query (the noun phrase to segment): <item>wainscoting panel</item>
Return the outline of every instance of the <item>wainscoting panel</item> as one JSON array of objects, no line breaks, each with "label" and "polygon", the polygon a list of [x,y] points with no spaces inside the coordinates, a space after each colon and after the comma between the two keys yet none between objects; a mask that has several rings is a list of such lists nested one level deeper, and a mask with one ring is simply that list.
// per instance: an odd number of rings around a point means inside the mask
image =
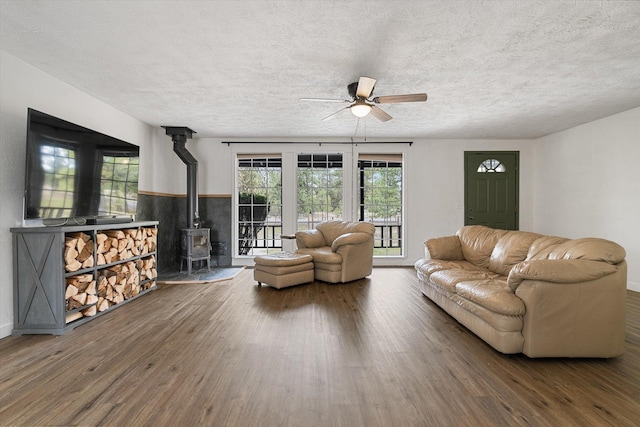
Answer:
[{"label": "wainscoting panel", "polygon": [[[187,227],[187,200],[185,195],[170,195],[155,193],[139,193],[136,219],[141,221],[152,220],[159,221],[158,255],[158,264],[160,272],[178,271],[180,267],[180,229]],[[230,266],[232,258],[231,253],[232,244],[231,239],[232,234],[231,195],[221,196],[200,196],[198,200],[201,223],[201,227],[211,229],[212,251],[211,266]]]}]

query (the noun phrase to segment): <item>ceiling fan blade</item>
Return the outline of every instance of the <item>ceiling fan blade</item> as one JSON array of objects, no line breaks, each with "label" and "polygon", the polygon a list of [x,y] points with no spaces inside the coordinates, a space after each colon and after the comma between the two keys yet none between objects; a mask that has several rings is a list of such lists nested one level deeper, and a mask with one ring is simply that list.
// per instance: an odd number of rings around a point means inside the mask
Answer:
[{"label": "ceiling fan blade", "polygon": [[344,103],[348,103],[352,101],[339,99],[319,98],[299,98],[300,101],[304,101],[323,102]]},{"label": "ceiling fan blade", "polygon": [[370,113],[376,118],[381,121],[384,122],[391,120],[393,118],[390,115],[378,107],[372,104]]},{"label": "ceiling fan blade", "polygon": [[395,95],[375,97],[372,101],[381,104],[390,103],[413,102],[423,102],[427,100],[427,93],[419,93],[417,94]]},{"label": "ceiling fan blade", "polygon": [[347,106],[333,113],[328,116],[327,116],[320,120],[322,121],[326,121],[333,118],[335,116],[339,113],[345,110],[350,108],[350,106]]},{"label": "ceiling fan blade", "polygon": [[357,97],[367,98],[370,96],[375,86],[376,80],[368,77],[360,77],[356,93]]}]

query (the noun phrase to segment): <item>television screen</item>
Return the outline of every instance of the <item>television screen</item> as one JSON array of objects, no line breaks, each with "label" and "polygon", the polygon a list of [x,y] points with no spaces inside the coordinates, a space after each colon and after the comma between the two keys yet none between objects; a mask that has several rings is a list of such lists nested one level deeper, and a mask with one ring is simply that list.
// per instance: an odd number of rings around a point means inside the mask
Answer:
[{"label": "television screen", "polygon": [[86,218],[132,216],[136,213],[138,190],[139,156],[139,146],[102,134],[30,108],[28,114],[26,168],[25,219]]}]

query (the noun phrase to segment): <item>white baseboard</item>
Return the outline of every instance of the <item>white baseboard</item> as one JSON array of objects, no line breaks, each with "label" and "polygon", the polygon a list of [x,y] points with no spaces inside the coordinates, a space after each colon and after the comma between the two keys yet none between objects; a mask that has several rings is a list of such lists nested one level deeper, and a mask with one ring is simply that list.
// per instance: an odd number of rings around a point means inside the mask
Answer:
[{"label": "white baseboard", "polygon": [[6,323],[1,325],[0,326],[0,339],[4,338],[11,335],[13,327],[13,323]]},{"label": "white baseboard", "polygon": [[627,284],[627,289],[630,290],[637,292],[640,292],[640,283],[628,281]]}]

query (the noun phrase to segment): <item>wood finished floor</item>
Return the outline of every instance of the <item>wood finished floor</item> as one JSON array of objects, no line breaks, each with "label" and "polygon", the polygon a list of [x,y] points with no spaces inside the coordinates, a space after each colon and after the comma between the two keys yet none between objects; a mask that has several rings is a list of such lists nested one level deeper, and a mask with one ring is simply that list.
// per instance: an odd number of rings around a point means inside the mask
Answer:
[{"label": "wood finished floor", "polygon": [[640,294],[628,292],[626,350],[622,357],[606,360],[568,359],[530,359],[521,355],[507,357],[493,350],[420,293],[413,268],[378,268],[370,278],[342,285],[330,285],[319,282],[280,290],[256,286],[248,269],[231,281],[208,284],[162,285],[158,290],[78,328],[64,336],[36,336],[8,337],[0,340],[0,425],[228,426],[637,426],[640,422]]}]

